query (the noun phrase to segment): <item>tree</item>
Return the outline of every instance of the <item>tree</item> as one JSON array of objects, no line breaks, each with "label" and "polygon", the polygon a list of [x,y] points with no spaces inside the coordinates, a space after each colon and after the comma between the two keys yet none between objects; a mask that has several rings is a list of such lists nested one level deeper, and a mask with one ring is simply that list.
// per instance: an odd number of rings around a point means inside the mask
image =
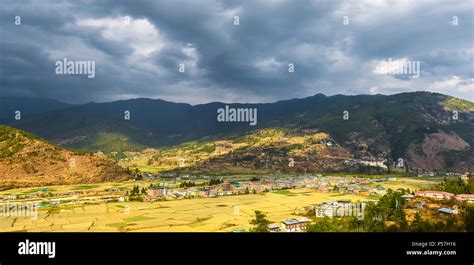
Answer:
[{"label": "tree", "polygon": [[470,232],[474,232],[474,207],[470,206],[472,207],[466,207],[466,209],[463,218],[464,223],[466,231]]},{"label": "tree", "polygon": [[372,202],[369,202],[365,208],[364,227],[366,231],[375,232],[382,232],[385,230],[385,226],[383,214],[382,209],[376,204]]},{"label": "tree", "polygon": [[386,195],[380,198],[379,202],[377,204],[371,203],[367,204],[365,211],[365,215],[364,224],[367,231],[379,232],[383,232],[387,229],[386,224],[387,221],[395,223],[393,224],[389,231],[394,231],[396,229],[403,231],[407,230],[407,223],[405,215],[404,208],[405,200],[401,197],[402,193],[398,192],[394,192],[389,189]]},{"label": "tree", "polygon": [[140,191],[138,185],[136,185],[132,188],[131,195],[131,196],[135,196],[139,195]]},{"label": "tree", "polygon": [[417,232],[422,232],[424,229],[424,222],[422,218],[420,213],[418,211],[415,215],[414,219],[411,224],[411,230]]},{"label": "tree", "polygon": [[313,224],[308,225],[307,229],[305,230],[308,232],[336,232],[338,231],[338,227],[335,223],[335,221],[331,221],[330,218],[326,217],[324,217],[324,218]]},{"label": "tree", "polygon": [[250,229],[250,232],[269,232],[269,227],[268,229],[269,222],[264,213],[258,210],[256,210],[255,213],[255,219],[252,219],[249,223],[253,225],[254,227]]},{"label": "tree", "polygon": [[351,216],[349,217],[344,217],[348,220],[347,222],[348,230],[350,231],[354,231],[359,232],[363,231],[363,226],[364,222],[357,217],[355,216]]},{"label": "tree", "polygon": [[456,194],[470,194],[474,185],[473,183],[468,182],[467,184],[463,182],[460,178],[456,179],[448,179],[445,177],[443,182],[435,187],[435,189]]},{"label": "tree", "polygon": [[209,185],[217,185],[223,183],[221,182],[224,182],[219,179],[216,179],[214,178],[210,180]]}]

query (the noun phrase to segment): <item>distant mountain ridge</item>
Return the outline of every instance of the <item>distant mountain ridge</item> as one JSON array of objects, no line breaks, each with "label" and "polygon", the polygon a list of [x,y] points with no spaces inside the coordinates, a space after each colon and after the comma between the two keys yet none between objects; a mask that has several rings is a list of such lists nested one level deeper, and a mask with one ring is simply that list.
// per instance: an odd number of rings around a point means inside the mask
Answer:
[{"label": "distant mountain ridge", "polygon": [[[394,161],[403,158],[412,169],[433,170],[449,169],[464,170],[474,167],[474,103],[435,93],[423,92],[414,92],[391,95],[363,95],[349,96],[339,95],[327,97],[321,94],[305,98],[279,101],[274,103],[254,104],[229,104],[217,102],[192,106],[188,104],[171,102],[155,99],[133,99],[102,103],[88,103],[30,115],[19,121],[11,119],[0,121],[11,126],[32,132],[44,138],[64,146],[90,151],[119,152],[131,150],[137,151],[147,147],[170,146],[198,139],[224,139],[251,131],[272,128],[281,128],[299,130],[311,129],[326,132],[338,143],[357,157],[385,157]],[[256,108],[258,112],[258,122],[256,126],[251,126],[247,123],[217,121],[217,109],[226,105],[235,108]],[[125,111],[130,111],[130,120],[124,120]],[[457,119],[452,118],[456,110]],[[347,120],[343,115],[348,114]]]},{"label": "distant mountain ridge", "polygon": [[52,99],[37,98],[25,97],[0,97],[0,120],[9,120],[15,118],[15,111],[21,111],[21,115],[27,116],[46,112],[58,110],[73,106],[73,104],[65,103]]}]

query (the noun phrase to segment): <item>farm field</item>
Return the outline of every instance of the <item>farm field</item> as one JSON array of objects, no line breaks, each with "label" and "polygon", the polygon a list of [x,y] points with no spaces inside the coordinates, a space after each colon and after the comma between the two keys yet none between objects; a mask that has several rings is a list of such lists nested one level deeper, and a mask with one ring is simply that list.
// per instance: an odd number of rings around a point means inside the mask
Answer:
[{"label": "farm field", "polygon": [[403,189],[410,189],[411,191],[423,189],[427,189],[434,185],[435,183],[439,183],[443,181],[443,177],[429,177],[420,178],[422,177],[410,178],[406,177],[404,178],[399,178],[395,181],[390,181],[382,183],[373,183],[368,187],[374,187],[378,185],[380,185],[387,189],[389,189],[396,190],[400,188]]},{"label": "farm field", "polygon": [[[0,231],[29,231],[33,232],[54,231],[75,231],[79,232],[90,231],[132,231],[197,232],[231,231],[237,228],[250,228],[248,221],[253,217],[254,210],[261,210],[267,212],[271,221],[281,221],[288,218],[297,217],[294,213],[300,208],[330,200],[338,200],[347,199],[355,201],[366,199],[363,196],[313,192],[298,190],[290,190],[284,194],[270,193],[219,197],[215,198],[192,199],[157,202],[132,202],[114,203],[61,208],[48,208],[40,209],[37,221],[30,217],[0,217]],[[129,210],[127,215],[127,205]]]},{"label": "farm field", "polygon": [[[369,199],[377,199],[377,196],[335,193],[327,193],[306,189],[290,189],[266,193],[190,199],[150,202],[121,202],[52,207],[40,207],[37,220],[27,216],[18,217],[12,216],[8,217],[0,216],[0,231],[5,232],[23,231],[36,232],[54,231],[61,232],[85,232],[90,231],[113,232],[117,231],[132,232],[152,231],[163,232],[227,232],[250,228],[249,220],[253,218],[255,209],[267,213],[270,222],[280,222],[286,219],[296,217],[305,212],[304,207],[320,204],[326,201],[343,200],[350,200],[354,202]],[[393,189],[401,188],[413,190],[431,187],[438,179],[400,178],[395,181],[371,184]],[[135,184],[146,187],[150,183],[144,181],[132,183],[108,183],[92,185],[51,186],[49,190],[60,191],[90,189],[102,189],[113,186],[127,186]],[[34,191],[39,188],[24,188],[15,190],[4,191],[3,194],[12,193],[25,193]]]},{"label": "farm field", "polygon": [[[126,182],[110,182],[94,184],[62,185],[46,186],[42,186],[53,192],[79,191],[83,190],[100,191],[108,188],[119,187],[129,188],[137,185],[145,187],[150,185],[150,183],[155,183],[158,181],[128,181]],[[423,188],[428,188],[434,184],[442,181],[443,177],[418,177],[414,178],[404,177],[402,178],[398,178],[397,181],[390,182],[376,183],[369,185],[369,187],[374,187],[378,185],[395,190],[399,188],[408,188],[412,190],[417,190]],[[41,188],[38,187],[23,187],[25,188],[9,189],[11,190],[0,191],[0,196],[12,194],[24,194],[36,192]]]}]

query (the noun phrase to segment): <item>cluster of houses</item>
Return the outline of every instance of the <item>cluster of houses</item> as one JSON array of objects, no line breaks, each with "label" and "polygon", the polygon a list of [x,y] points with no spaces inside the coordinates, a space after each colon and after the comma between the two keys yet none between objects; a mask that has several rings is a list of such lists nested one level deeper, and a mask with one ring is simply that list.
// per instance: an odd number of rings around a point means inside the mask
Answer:
[{"label": "cluster of houses", "polygon": [[474,203],[474,194],[461,194],[455,195],[451,193],[447,192],[439,191],[418,191],[414,193],[416,197],[425,197],[434,199],[447,200],[455,199],[456,201],[470,203]]},{"label": "cluster of houses", "polygon": [[105,192],[97,190],[85,190],[69,191],[57,192],[53,194],[46,188],[40,188],[38,191],[24,194],[11,194],[4,196],[0,198],[0,202],[4,201],[27,200],[28,202],[36,204],[41,207],[47,206],[68,205],[94,204],[98,203],[109,202],[120,202],[128,200],[125,196],[117,194],[110,194],[111,189]]},{"label": "cluster of houses", "polygon": [[241,182],[230,181],[219,184],[202,187],[201,186],[186,188],[175,188],[164,186],[153,186],[148,188],[146,200],[153,200],[168,197],[179,199],[190,197],[198,197],[203,198],[212,197],[225,196],[249,193],[257,193],[274,190],[278,187],[284,187],[293,188],[297,186],[288,183],[280,183],[255,181]]},{"label": "cluster of houses", "polygon": [[2,197],[0,197],[0,201],[20,200],[29,199],[34,199],[44,197],[48,194],[48,189],[46,188],[41,188],[36,192],[20,194],[9,194]]},{"label": "cluster of houses", "polygon": [[340,177],[326,176],[324,177],[318,177],[314,179],[313,187],[321,192],[336,192],[346,194],[376,195],[383,195],[386,193],[386,189],[382,186],[378,186],[374,188],[367,187],[367,185],[378,182],[394,181],[397,179],[394,176],[386,178],[380,179],[374,179],[351,177]]},{"label": "cluster of houses", "polygon": [[435,173],[433,172],[427,172],[423,173],[420,173],[416,176],[421,177],[434,177],[435,175]]},{"label": "cluster of houses", "polygon": [[[374,188],[368,188],[367,185],[377,182],[394,181],[397,177],[392,177],[381,179],[375,179],[351,177],[325,176],[318,175],[314,176],[306,176],[283,178],[267,178],[255,181],[245,181],[229,180],[217,185],[201,186],[197,186],[185,188],[179,188],[176,179],[172,182],[167,182],[165,186],[150,186],[144,199],[150,201],[166,198],[184,199],[185,198],[202,198],[266,192],[273,192],[283,189],[306,189],[317,190],[321,192],[334,192],[346,194],[356,194],[379,195],[385,194],[386,190],[380,185]],[[51,193],[47,188],[42,188],[35,192],[24,194],[11,194],[0,197],[0,201],[23,200],[35,200],[48,201],[52,204],[64,204],[123,201],[127,199],[123,194],[123,190],[117,187],[113,187],[105,190],[78,190],[58,192]]]},{"label": "cluster of houses", "polygon": [[[469,172],[461,173],[457,173],[449,172],[444,175],[449,176],[461,177],[460,178],[460,179],[466,182],[469,180]],[[433,172],[429,171],[431,172],[426,172],[420,173],[416,176],[420,177],[433,177],[438,174],[434,173],[436,172]]]},{"label": "cluster of houses", "polygon": [[[272,192],[282,189],[299,189],[304,188],[324,192],[382,194],[386,191],[383,187],[379,187],[371,189],[362,186],[373,183],[374,180],[364,178],[327,176],[318,175],[314,176],[306,176],[282,178],[268,178],[255,181],[242,181],[230,180],[220,184],[205,186],[198,186],[186,188],[178,188],[177,182],[169,182],[164,186],[151,186],[147,189],[147,193],[145,199],[151,201],[168,197],[178,199],[197,197],[203,198],[234,195],[251,193]],[[123,193],[123,189],[117,187],[113,187],[105,190],[99,190],[95,189],[64,191],[51,193],[47,188],[40,188],[37,192],[33,192],[24,194],[11,194],[0,197],[0,201],[27,200],[47,202],[48,205],[93,203],[105,202],[122,201],[128,200]]]},{"label": "cluster of houses", "polygon": [[352,193],[357,194],[385,195],[386,189],[380,186],[373,188],[363,187],[366,185],[376,182],[380,182],[396,180],[396,176],[378,180],[374,180],[366,178],[346,177],[320,176],[304,176],[298,177],[280,179],[269,178],[256,181],[225,181],[219,185],[202,186],[198,186],[187,188],[177,188],[173,185],[163,186],[153,186],[148,188],[146,199],[151,200],[160,199],[164,197],[169,197],[179,199],[190,197],[199,197],[203,198],[243,194],[249,193],[272,192],[282,189],[298,189],[303,188],[315,190],[322,192],[335,192],[348,194]]},{"label": "cluster of houses", "polygon": [[189,196],[198,197],[213,197],[252,193],[269,192],[280,189],[312,187],[310,184],[311,177],[303,177],[299,178],[277,179],[264,179],[256,181],[225,181],[221,184],[205,186],[199,186],[187,188],[178,188],[171,186],[153,186],[147,189],[147,199],[153,200],[154,199],[158,199],[162,197],[185,198]]},{"label": "cluster of houses", "polygon": [[[419,197],[428,198],[436,200],[454,200],[461,203],[467,203],[469,204],[474,203],[474,194],[460,194],[456,195],[448,192],[440,191],[417,191],[414,195],[408,194],[402,196],[407,200],[411,200],[412,198]],[[438,211],[442,213],[449,214],[458,214],[457,206],[454,206],[452,209],[448,208],[439,208]],[[458,175],[461,180],[466,183],[469,181],[469,173],[467,172],[463,174],[450,173],[446,175]],[[423,200],[421,207],[426,204]],[[431,175],[432,172],[428,173]]]},{"label": "cluster of houses", "polygon": [[50,195],[57,197],[81,196],[86,195],[97,195],[101,192],[100,191],[94,190],[83,190],[69,191],[55,192],[54,194],[50,192],[47,188],[42,187],[38,191],[34,192],[18,194],[11,194],[0,197],[0,201],[3,200],[23,200],[43,198],[50,197]]},{"label": "cluster of houses", "polygon": [[[282,189],[309,189],[324,192],[335,192],[345,194],[378,195],[384,195],[387,190],[380,185],[373,187],[374,184],[398,180],[395,176],[384,178],[368,178],[345,176],[344,177],[316,175],[282,178],[267,178],[254,181],[247,181],[228,180],[216,185],[198,186],[183,188],[178,187],[177,177],[173,182],[167,182],[165,186],[150,186],[146,192],[145,200],[151,201],[166,198],[182,199],[187,198],[202,198],[266,192],[275,192]],[[123,189],[113,187],[105,190],[77,190],[56,192],[52,193],[46,188],[41,188],[35,192],[20,194],[10,194],[0,197],[0,202],[4,201],[25,200],[40,202],[42,205],[77,204],[123,201],[129,200],[123,193]],[[447,192],[437,191],[419,191],[414,194],[406,194],[402,196],[408,200],[415,197],[424,197],[436,199],[454,199],[460,202],[474,203],[474,194],[463,194],[455,195]],[[350,202],[338,201],[334,202],[327,202],[316,207],[316,216],[335,216],[340,211],[351,206]],[[460,175],[462,180],[469,181],[468,174]]]},{"label": "cluster of houses", "polygon": [[349,166],[355,166],[359,165],[371,167],[381,168],[386,170],[388,169],[387,164],[386,166],[387,161],[386,159],[374,158],[368,158],[364,159],[349,159],[344,161],[344,165]]},{"label": "cluster of houses", "polygon": [[[474,194],[461,194],[455,195],[451,193],[447,192],[439,191],[417,191],[414,195],[410,194],[406,194],[401,197],[405,198],[406,200],[410,200],[416,197],[427,198],[437,200],[455,200],[461,203],[474,203]],[[451,208],[446,208],[444,207],[436,209],[441,213],[446,214],[458,214],[458,209],[456,205]],[[427,203],[423,201],[416,207],[421,208]]]},{"label": "cluster of houses", "polygon": [[96,204],[108,202],[123,202],[128,199],[124,196],[114,195],[92,196],[80,196],[74,195],[76,196],[47,198],[34,200],[29,200],[28,202],[35,204],[41,207],[49,206],[68,205]]}]

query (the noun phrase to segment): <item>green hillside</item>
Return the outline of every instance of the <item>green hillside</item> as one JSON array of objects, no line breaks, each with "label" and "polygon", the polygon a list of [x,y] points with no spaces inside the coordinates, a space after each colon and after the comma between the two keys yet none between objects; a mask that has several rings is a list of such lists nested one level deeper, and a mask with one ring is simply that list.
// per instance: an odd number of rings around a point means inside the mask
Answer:
[{"label": "green hillside", "polygon": [[[339,95],[328,97],[321,94],[306,98],[286,100],[267,104],[235,104],[213,103],[198,105],[181,104],[151,99],[135,99],[104,103],[91,103],[39,114],[21,121],[7,122],[14,126],[34,133],[44,138],[64,146],[87,151],[101,151],[108,154],[119,153],[115,158],[122,158],[125,151],[138,152],[151,148],[162,150],[174,147],[184,151],[195,141],[231,140],[245,135],[255,130],[276,129],[291,131],[296,130],[312,130],[326,133],[339,145],[358,159],[386,159],[390,162],[402,159],[408,162],[410,169],[434,170],[449,169],[464,170],[474,167],[472,160],[472,146],[474,146],[474,103],[467,101],[436,93],[422,92],[412,92],[388,96],[380,95],[363,95],[349,96]],[[234,108],[256,108],[258,112],[258,122],[256,126],[251,126],[246,122],[218,122],[216,118],[216,110],[227,105]],[[131,113],[131,120],[123,120],[123,111],[128,109]],[[453,110],[458,111],[458,120],[453,119]],[[212,146],[200,146],[205,150],[212,151]],[[344,113],[348,114],[348,119],[344,119]],[[193,151],[199,153],[201,148]]]}]

